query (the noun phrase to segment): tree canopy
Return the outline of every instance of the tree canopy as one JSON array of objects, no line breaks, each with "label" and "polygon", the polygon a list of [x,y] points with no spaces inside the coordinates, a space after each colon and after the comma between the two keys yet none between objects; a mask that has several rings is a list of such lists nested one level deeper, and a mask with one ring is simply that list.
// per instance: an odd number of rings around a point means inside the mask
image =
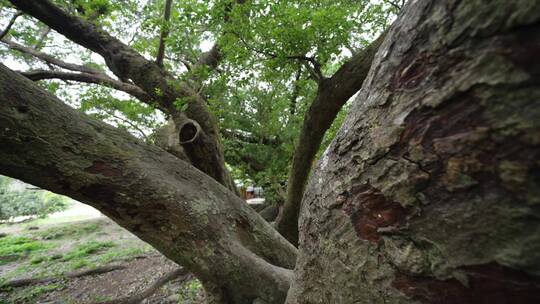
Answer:
[{"label": "tree canopy", "polygon": [[[71,15],[78,16],[100,27],[150,60],[155,60],[161,46],[165,49],[162,61],[166,70],[176,77],[173,86],[185,81],[205,99],[211,112],[217,118],[222,138],[225,160],[235,179],[263,186],[268,200],[274,202],[283,202],[294,148],[297,143],[304,116],[316,95],[320,81],[330,76],[353,55],[368,46],[394,19],[399,7],[386,1],[232,1],[222,0],[214,1],[64,0],[53,2]],[[0,54],[6,63],[84,112],[126,130],[150,143],[155,140],[154,131],[172,115],[157,105],[132,80],[118,79],[103,60],[95,52],[76,44],[30,16],[18,13],[7,1],[2,1],[1,19],[7,24],[13,16],[18,16],[13,25],[2,39]],[[219,45],[219,65],[200,64],[205,54],[211,54]],[[344,116],[342,111],[318,151],[324,150]],[[190,100],[188,96],[175,98],[174,105],[179,111],[186,110]],[[170,16],[164,18],[164,10],[168,1],[171,5]],[[156,87],[154,94],[164,94]]]}]

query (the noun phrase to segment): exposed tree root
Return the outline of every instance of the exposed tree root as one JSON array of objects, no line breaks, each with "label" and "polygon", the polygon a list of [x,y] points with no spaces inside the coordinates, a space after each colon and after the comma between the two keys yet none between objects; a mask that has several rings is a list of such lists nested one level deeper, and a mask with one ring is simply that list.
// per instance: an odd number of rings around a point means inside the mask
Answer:
[{"label": "exposed tree root", "polygon": [[94,303],[95,304],[134,304],[139,303],[153,294],[161,287],[167,283],[179,277],[183,276],[187,277],[188,273],[184,268],[179,268],[167,273],[163,276],[157,280],[151,285],[140,293],[107,301]]},{"label": "exposed tree root", "polygon": [[59,280],[66,278],[76,278],[85,276],[105,273],[126,268],[126,266],[118,265],[107,265],[91,269],[84,270],[71,272],[65,274],[61,276],[54,277],[34,278],[18,279],[9,281],[3,284],[2,283],[2,287],[21,287],[34,284],[40,284],[47,283]]}]

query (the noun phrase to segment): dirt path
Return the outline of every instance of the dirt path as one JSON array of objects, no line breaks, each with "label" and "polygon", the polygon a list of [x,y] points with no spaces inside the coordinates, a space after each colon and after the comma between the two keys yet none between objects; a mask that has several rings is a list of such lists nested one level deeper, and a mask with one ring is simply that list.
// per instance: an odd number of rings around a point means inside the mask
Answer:
[{"label": "dirt path", "polygon": [[[156,255],[134,259],[124,264],[127,268],[99,275],[83,277],[65,281],[63,289],[51,292],[38,299],[41,302],[54,302],[60,299],[66,302],[81,303],[93,303],[100,301],[115,299],[128,295],[132,295],[140,292],[162,276],[178,266],[163,257]],[[155,294],[142,303],[178,303],[179,293],[185,279],[179,279],[166,285]]]}]

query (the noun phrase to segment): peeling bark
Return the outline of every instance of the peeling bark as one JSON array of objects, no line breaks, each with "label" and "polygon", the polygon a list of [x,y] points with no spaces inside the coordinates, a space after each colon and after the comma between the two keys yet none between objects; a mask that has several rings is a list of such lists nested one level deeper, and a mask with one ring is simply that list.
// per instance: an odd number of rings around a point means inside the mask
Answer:
[{"label": "peeling bark", "polygon": [[88,117],[69,107],[27,79],[0,65],[0,173],[17,178],[45,189],[69,196],[94,207],[194,274],[207,285],[211,285],[222,294],[225,303],[249,303],[258,298],[270,303],[283,303],[289,284],[297,250],[282,237],[263,219],[242,200],[207,175],[159,148],[148,145],[125,132]]},{"label": "peeling bark", "polygon": [[289,303],[540,303],[540,162],[540,66],[537,58],[540,48],[540,2],[531,0],[509,1],[451,1],[417,0],[408,3],[383,42],[361,91],[335,140],[321,158],[311,179],[302,206],[300,222],[300,250],[294,283],[288,297]]}]

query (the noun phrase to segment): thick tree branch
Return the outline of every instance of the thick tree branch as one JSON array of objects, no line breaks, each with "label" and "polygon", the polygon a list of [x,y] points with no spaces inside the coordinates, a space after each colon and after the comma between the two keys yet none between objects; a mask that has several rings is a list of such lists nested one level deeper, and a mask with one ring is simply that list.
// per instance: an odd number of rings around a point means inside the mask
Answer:
[{"label": "thick tree branch", "polygon": [[295,115],[296,113],[298,97],[299,97],[300,89],[299,81],[302,74],[302,69],[301,67],[297,70],[293,84],[293,88],[290,99],[290,113],[291,115]]},{"label": "thick tree branch", "polygon": [[283,303],[286,294],[295,262],[296,250],[253,210],[243,201],[207,175],[159,148],[146,144],[123,131],[89,118],[68,106],[24,77],[0,65],[0,174],[11,176],[45,189],[68,196],[93,206],[191,272],[204,282],[209,282],[231,297],[228,303],[245,303],[245,299],[259,298],[269,303]]},{"label": "thick tree branch", "polygon": [[323,81],[319,86],[317,95],[306,113],[298,142],[296,146],[289,175],[287,191],[287,197],[282,213],[276,222],[277,230],[293,244],[298,244],[298,221],[300,206],[306,183],[310,173],[313,162],[325,134],[344,104],[361,88],[363,82],[366,77],[375,54],[386,34],[383,34],[363,51],[355,55],[340,67],[338,71],[330,78]]},{"label": "thick tree branch", "polygon": [[296,268],[296,279],[286,303],[416,303],[540,303],[540,219],[538,205],[540,201],[540,78],[540,66],[537,55],[540,44],[540,2],[536,0],[515,1],[461,1],[453,7],[448,0],[415,0],[408,3],[389,31],[373,62],[373,66],[351,108],[343,126],[311,176],[302,204],[300,258]]},{"label": "thick tree branch", "polygon": [[1,32],[0,33],[0,40],[1,40],[7,35],[14,24],[16,20],[19,16],[23,15],[23,12],[19,11],[17,11],[12,17],[8,23],[8,24],[5,29]]},{"label": "thick tree branch", "polygon": [[165,41],[167,38],[169,34],[169,29],[170,25],[169,24],[171,12],[172,0],[166,0],[165,4],[163,21],[163,25],[161,29],[159,46],[158,48],[158,52],[156,58],[156,64],[161,67],[163,67],[163,61],[165,53],[166,42]]},{"label": "thick tree branch", "polygon": [[36,81],[47,79],[57,79],[69,81],[73,81],[98,84],[106,86],[129,94],[140,100],[150,102],[152,98],[141,89],[135,85],[116,80],[103,73],[75,73],[52,70],[34,70],[22,72],[20,73],[31,80]]},{"label": "thick tree branch", "polygon": [[[193,164],[233,191],[237,191],[233,181],[225,166],[218,128],[217,120],[209,110],[203,97],[186,83],[180,82],[154,62],[148,60],[134,50],[92,23],[80,18],[68,14],[48,0],[37,1],[15,0],[9,1],[23,11],[35,17],[72,41],[101,55],[110,69],[124,82],[130,79],[148,94],[159,107],[167,110],[166,112],[176,119],[175,123],[181,125],[186,117],[196,121],[201,127],[200,139],[186,148],[187,154]],[[184,113],[178,113],[175,103],[180,98],[189,105]]]}]

